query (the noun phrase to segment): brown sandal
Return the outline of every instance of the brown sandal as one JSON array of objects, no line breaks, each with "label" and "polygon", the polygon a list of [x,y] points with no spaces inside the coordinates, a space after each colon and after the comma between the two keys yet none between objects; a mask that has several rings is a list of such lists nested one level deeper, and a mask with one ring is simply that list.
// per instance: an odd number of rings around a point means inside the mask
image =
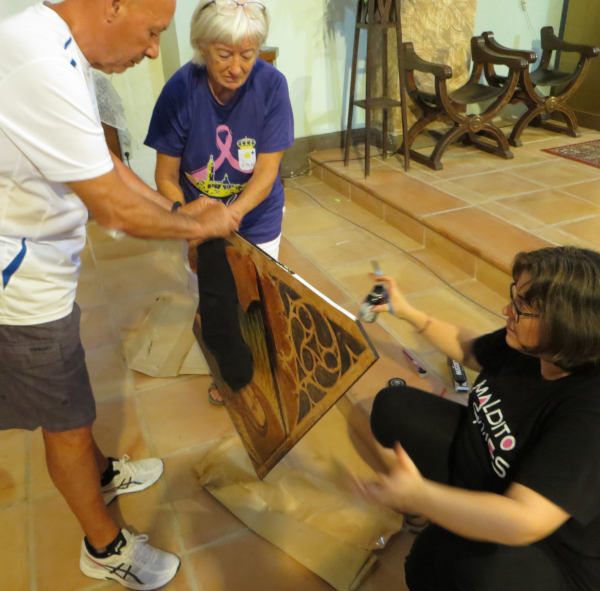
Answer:
[{"label": "brown sandal", "polygon": [[409,514],[404,514],[404,519],[403,530],[407,531],[414,534],[418,534],[422,532],[430,523],[428,519],[419,515]]},{"label": "brown sandal", "polygon": [[215,406],[224,406],[225,404],[221,397],[216,383],[212,382],[208,389],[208,399],[211,404]]}]

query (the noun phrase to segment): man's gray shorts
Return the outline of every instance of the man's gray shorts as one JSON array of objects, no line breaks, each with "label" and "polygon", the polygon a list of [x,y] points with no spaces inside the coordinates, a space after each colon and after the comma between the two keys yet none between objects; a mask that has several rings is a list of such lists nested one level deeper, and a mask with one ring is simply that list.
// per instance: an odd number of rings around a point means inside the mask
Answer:
[{"label": "man's gray shorts", "polygon": [[70,430],[83,427],[92,423],[95,418],[95,405],[79,334],[80,308],[75,304],[71,314],[59,320],[33,326],[14,326],[0,325],[0,429],[18,428],[32,430],[40,426],[51,432]]}]

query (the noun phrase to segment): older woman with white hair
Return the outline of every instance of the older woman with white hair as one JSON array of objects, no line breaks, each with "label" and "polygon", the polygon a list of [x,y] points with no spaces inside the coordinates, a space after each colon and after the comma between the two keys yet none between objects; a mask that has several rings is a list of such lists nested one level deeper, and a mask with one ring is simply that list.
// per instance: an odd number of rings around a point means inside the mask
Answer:
[{"label": "older woman with white hair", "polygon": [[194,58],[177,71],[165,85],[156,104],[145,143],[157,150],[156,181],[159,192],[174,202],[189,202],[203,195],[222,200],[243,217],[240,229],[241,235],[277,259],[281,229],[284,193],[279,171],[283,151],[293,144],[293,119],[286,79],[277,69],[257,58],[268,32],[269,20],[265,6],[259,1],[203,0],[192,15],[190,40],[194,50]]},{"label": "older woman with white hair", "polygon": [[204,196],[222,200],[243,217],[239,232],[243,236],[277,259],[280,240],[284,193],[279,171],[283,151],[293,144],[293,119],[286,79],[279,71],[258,58],[259,49],[267,37],[269,22],[266,7],[259,1],[215,0],[202,0],[192,16],[190,40],[194,51],[194,59],[178,70],[166,84],[156,104],[145,143],[157,150],[156,181],[159,192],[173,201],[183,203]]},{"label": "older woman with white hair", "polygon": [[[177,71],[165,85],[156,103],[145,143],[157,151],[156,180],[158,191],[174,202],[173,208],[203,196],[221,200],[242,218],[239,234],[274,257],[278,257],[284,202],[284,192],[280,174],[282,152],[293,144],[293,118],[286,79],[278,70],[258,58],[260,47],[267,37],[269,22],[266,7],[257,0],[202,0],[192,16],[190,40],[194,51],[193,59]],[[215,388],[211,388],[214,402],[220,402]],[[203,253],[202,258],[213,256]]]}]

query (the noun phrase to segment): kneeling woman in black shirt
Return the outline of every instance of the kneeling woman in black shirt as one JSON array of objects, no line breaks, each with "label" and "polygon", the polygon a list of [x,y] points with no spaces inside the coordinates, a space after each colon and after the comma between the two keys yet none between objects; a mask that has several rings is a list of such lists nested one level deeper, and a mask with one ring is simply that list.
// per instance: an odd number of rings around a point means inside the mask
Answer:
[{"label": "kneeling woman in black shirt", "polygon": [[[430,316],[410,306],[391,277],[377,277],[386,282],[394,314],[412,324],[445,354],[480,372],[465,407],[409,387],[385,388],[375,397],[370,424],[376,440],[396,453],[389,473],[362,485],[363,493],[402,512],[423,515],[432,523],[418,536],[406,561],[406,580],[410,591],[597,591],[600,587],[600,253],[573,247],[555,247],[517,255],[513,267],[510,300],[504,309],[506,328],[481,336]],[[384,312],[386,304],[375,309]]]}]

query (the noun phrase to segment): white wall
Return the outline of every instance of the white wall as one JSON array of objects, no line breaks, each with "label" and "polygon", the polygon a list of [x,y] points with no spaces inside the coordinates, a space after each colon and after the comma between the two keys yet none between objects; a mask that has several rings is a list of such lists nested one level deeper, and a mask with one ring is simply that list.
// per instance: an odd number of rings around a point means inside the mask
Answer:
[{"label": "white wall", "polygon": [[35,4],[39,0],[0,0],[0,19],[4,18],[21,10],[31,5]]},{"label": "white wall", "polygon": [[[277,66],[287,77],[294,112],[296,137],[323,134],[338,131],[346,127],[347,109],[357,0],[266,0],[271,16],[271,29],[267,44],[279,47]],[[358,88],[364,87],[364,59],[360,59],[359,66]],[[365,118],[363,109],[355,109],[355,120],[359,126]],[[362,46],[358,56],[365,56],[365,33],[361,35]]]},{"label": "white wall", "polygon": [[475,27],[475,34],[490,30],[494,32],[496,40],[504,45],[521,49],[533,49],[539,53],[540,47],[540,30],[543,26],[552,25],[557,35],[559,32],[560,22],[563,6],[563,0],[478,0]]}]

